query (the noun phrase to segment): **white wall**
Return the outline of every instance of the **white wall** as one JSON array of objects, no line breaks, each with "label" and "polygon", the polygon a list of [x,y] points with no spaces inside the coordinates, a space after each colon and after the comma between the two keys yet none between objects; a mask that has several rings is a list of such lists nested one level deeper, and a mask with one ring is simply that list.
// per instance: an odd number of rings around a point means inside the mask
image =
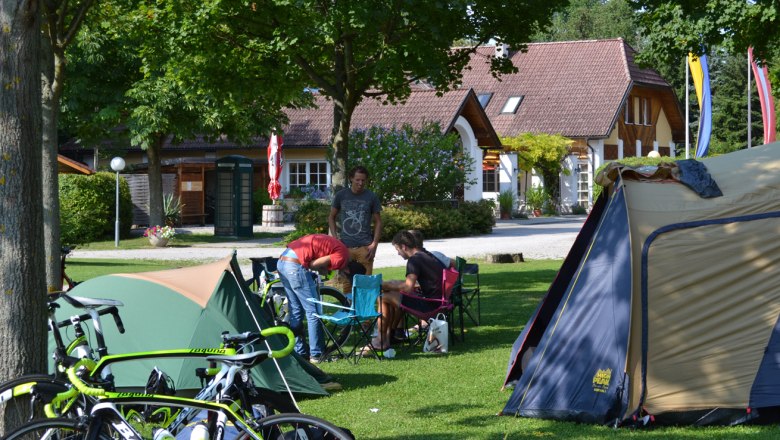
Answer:
[{"label": "white wall", "polygon": [[467,175],[468,180],[475,181],[473,185],[469,186],[464,189],[464,200],[469,201],[477,201],[483,198],[482,195],[482,151],[479,147],[475,136],[473,130],[467,120],[463,117],[459,116],[454,125],[454,126],[460,137],[464,152],[474,159],[474,166]]}]

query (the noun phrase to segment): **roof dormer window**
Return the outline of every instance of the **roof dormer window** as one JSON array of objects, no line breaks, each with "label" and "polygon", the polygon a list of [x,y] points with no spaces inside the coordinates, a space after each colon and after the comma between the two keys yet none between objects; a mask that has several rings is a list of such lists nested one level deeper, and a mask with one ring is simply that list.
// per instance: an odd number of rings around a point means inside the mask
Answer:
[{"label": "roof dormer window", "polygon": [[507,100],[504,106],[501,111],[502,114],[515,114],[517,111],[524,97],[523,94],[519,96],[510,96]]},{"label": "roof dormer window", "polygon": [[477,98],[480,104],[483,109],[486,108],[489,102],[492,97],[493,93],[482,93],[477,96]]}]

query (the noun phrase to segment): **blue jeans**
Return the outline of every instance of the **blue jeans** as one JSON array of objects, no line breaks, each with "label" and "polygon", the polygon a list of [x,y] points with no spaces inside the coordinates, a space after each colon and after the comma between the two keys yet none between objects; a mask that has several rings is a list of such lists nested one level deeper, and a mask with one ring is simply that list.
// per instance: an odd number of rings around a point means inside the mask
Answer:
[{"label": "blue jeans", "polygon": [[307,298],[319,299],[315,283],[310,273],[299,264],[280,260],[277,267],[281,280],[288,296],[290,318],[289,323],[295,333],[302,327],[304,315],[308,323],[308,335],[310,348],[301,337],[296,337],[295,351],[302,356],[319,357],[324,349],[324,334],[319,319],[313,315],[319,311],[318,305],[307,300]]}]

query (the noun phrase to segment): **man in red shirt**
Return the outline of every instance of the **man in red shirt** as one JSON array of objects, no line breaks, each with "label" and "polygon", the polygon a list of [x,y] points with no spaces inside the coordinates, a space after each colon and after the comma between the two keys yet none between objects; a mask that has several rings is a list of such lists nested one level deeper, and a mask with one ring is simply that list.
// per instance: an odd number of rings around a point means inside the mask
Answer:
[{"label": "man in red shirt", "polygon": [[304,314],[308,322],[308,331],[309,345],[301,336],[296,337],[295,351],[305,357],[309,357],[313,363],[319,362],[324,348],[323,331],[318,318],[313,315],[317,312],[317,305],[306,298],[318,299],[317,286],[309,269],[323,273],[333,270],[338,270],[343,273],[351,276],[351,269],[356,271],[359,269],[349,264],[349,251],[343,243],[334,237],[322,234],[311,234],[289,243],[287,248],[280,256],[277,268],[288,297],[290,318],[289,324],[294,333],[299,334],[302,327]]}]

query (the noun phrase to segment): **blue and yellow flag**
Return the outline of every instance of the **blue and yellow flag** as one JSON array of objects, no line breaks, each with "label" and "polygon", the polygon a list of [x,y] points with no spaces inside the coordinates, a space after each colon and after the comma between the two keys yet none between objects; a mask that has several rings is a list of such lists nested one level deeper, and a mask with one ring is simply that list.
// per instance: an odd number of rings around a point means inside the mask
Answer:
[{"label": "blue and yellow flag", "polygon": [[695,157],[703,157],[707,155],[712,128],[712,110],[711,101],[710,82],[706,55],[698,56],[689,52],[688,58],[691,74],[696,92],[700,110],[699,125],[696,153]]}]

